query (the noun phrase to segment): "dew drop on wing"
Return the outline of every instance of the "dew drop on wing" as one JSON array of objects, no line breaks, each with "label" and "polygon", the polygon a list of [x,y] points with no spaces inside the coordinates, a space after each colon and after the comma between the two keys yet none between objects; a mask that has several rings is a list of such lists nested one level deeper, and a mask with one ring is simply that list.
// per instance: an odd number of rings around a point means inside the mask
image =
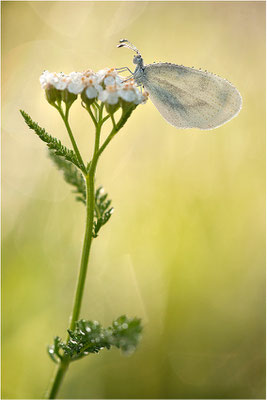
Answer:
[{"label": "dew drop on wing", "polygon": [[[227,81],[212,74],[199,70],[193,70],[189,68],[176,65],[159,64],[153,65],[151,64],[145,67],[143,75],[140,79],[148,92],[153,103],[164,118],[172,125],[178,128],[195,128],[207,130],[216,128],[227,122],[237,115],[241,108],[242,103],[242,99],[237,89]],[[206,85],[201,84],[205,79]]]}]

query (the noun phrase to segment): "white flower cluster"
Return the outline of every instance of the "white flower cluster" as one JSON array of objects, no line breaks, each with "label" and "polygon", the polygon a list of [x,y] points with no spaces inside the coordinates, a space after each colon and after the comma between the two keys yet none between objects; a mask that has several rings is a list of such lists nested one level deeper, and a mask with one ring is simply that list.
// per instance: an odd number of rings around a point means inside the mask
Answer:
[{"label": "white flower cluster", "polygon": [[40,77],[40,82],[43,89],[48,90],[53,88],[60,91],[66,90],[70,93],[77,95],[83,93],[89,101],[99,100],[110,105],[116,105],[120,99],[136,104],[140,104],[146,102],[148,96],[147,92],[141,92],[133,80],[124,81],[124,78],[118,75],[116,68],[100,70],[95,74],[91,69],[84,72],[72,72],[66,76],[64,73],[52,73],[48,71],[44,71]]}]

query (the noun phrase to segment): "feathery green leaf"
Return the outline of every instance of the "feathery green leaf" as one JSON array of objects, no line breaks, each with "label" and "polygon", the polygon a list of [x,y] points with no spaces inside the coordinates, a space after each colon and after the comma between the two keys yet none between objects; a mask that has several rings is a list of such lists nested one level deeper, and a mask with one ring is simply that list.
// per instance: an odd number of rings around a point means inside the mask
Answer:
[{"label": "feathery green leaf", "polygon": [[74,165],[68,161],[54,153],[53,151],[49,150],[49,155],[50,157],[56,165],[59,170],[63,171],[63,175],[66,182],[75,187],[75,189],[73,192],[78,194],[78,196],[76,196],[76,200],[81,202],[86,205],[86,186],[84,178],[82,173],[80,173]]},{"label": "feathery green leaf", "polygon": [[70,361],[74,361],[83,357],[91,353],[97,353],[103,348],[110,349],[112,345],[121,349],[124,354],[132,354],[135,350],[140,340],[142,329],[141,320],[137,318],[128,318],[124,315],[114,321],[110,327],[104,328],[96,321],[91,321],[81,320],[76,323],[75,331],[69,331],[70,340],[65,344],[59,337],[55,337],[54,344],[48,347],[48,353],[54,362],[59,362],[64,358]]},{"label": "feathery green leaf", "polygon": [[107,200],[107,194],[103,194],[104,190],[102,186],[101,186],[96,190],[95,195],[95,208],[94,217],[95,219],[93,223],[93,236],[95,239],[98,235],[98,233],[102,226],[105,225],[110,218],[113,212],[113,207],[110,207],[111,201],[112,200]]},{"label": "feathery green leaf", "polygon": [[35,132],[39,137],[41,140],[45,142],[50,150],[54,151],[55,154],[63,157],[68,161],[72,163],[78,167],[79,169],[83,169],[79,162],[74,152],[71,150],[62,145],[61,141],[53,137],[46,132],[44,128],[42,128],[35,122],[34,122],[28,114],[22,110],[20,110],[20,112],[29,128],[35,131]]}]

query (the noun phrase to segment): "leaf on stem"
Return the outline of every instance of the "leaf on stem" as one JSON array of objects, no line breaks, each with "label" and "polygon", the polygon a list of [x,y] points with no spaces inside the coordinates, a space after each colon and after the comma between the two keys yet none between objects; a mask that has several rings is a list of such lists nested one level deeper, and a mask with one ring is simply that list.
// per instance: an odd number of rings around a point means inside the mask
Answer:
[{"label": "leaf on stem", "polygon": [[111,201],[112,200],[107,199],[108,195],[107,194],[103,194],[104,190],[102,186],[101,186],[96,190],[95,195],[95,210],[94,214],[93,231],[93,236],[95,239],[98,235],[98,233],[102,226],[106,224],[110,218],[113,212],[113,207],[110,207]]},{"label": "leaf on stem", "polygon": [[63,354],[60,354],[62,342],[60,338],[57,335],[54,339],[54,344],[47,347],[48,354],[51,358],[53,362],[58,363],[62,360],[63,356]]},{"label": "leaf on stem", "polygon": [[91,353],[97,353],[103,348],[110,349],[112,345],[121,349],[124,354],[132,354],[135,350],[140,340],[142,329],[141,320],[137,318],[128,318],[124,315],[114,321],[110,327],[104,328],[96,321],[91,321],[81,320],[76,323],[75,331],[68,331],[70,338],[65,344],[58,336],[54,340],[54,344],[48,348],[48,353],[54,362],[58,362],[64,358],[70,361],[74,361],[83,357]]},{"label": "leaf on stem", "polygon": [[76,167],[71,163],[67,161],[63,158],[57,155],[52,151],[49,151],[49,155],[50,157],[56,165],[59,170],[63,171],[63,175],[66,182],[75,187],[75,190],[73,190],[73,193],[77,193],[76,200],[81,202],[86,205],[86,186],[84,178],[82,173],[80,173]]},{"label": "leaf on stem", "polygon": [[39,137],[40,139],[46,143],[47,143],[48,148],[53,151],[56,155],[64,157],[66,160],[72,163],[78,167],[79,169],[83,169],[79,162],[74,152],[71,150],[62,145],[61,141],[53,137],[46,132],[44,128],[42,128],[35,122],[34,122],[28,114],[22,110],[20,110],[20,112],[29,128],[35,131],[35,132]]}]

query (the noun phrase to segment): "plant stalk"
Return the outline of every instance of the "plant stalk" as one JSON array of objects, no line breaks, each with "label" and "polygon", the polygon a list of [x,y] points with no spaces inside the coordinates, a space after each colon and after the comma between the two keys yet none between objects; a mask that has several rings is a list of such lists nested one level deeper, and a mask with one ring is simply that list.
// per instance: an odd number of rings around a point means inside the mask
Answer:
[{"label": "plant stalk", "polygon": [[84,291],[84,288],[87,270],[90,252],[92,241],[92,236],[94,213],[94,201],[95,203],[94,194],[94,175],[88,174],[86,177],[86,188],[87,192],[86,207],[86,223],[85,234],[82,253],[80,268],[77,284],[75,295],[73,308],[72,313],[70,319],[69,329],[72,330],[75,328],[75,324],[79,317],[80,313],[82,299]]},{"label": "plant stalk", "polygon": [[86,170],[84,163],[77,145],[73,134],[68,121],[69,112],[69,108],[67,106],[65,116],[61,107],[56,107],[60,114],[62,118],[70,138],[73,148],[81,167],[84,173]]},{"label": "plant stalk", "polygon": [[[97,163],[100,156],[113,137],[129,117],[131,112],[124,114],[117,125],[113,117],[113,129],[100,148],[100,136],[102,124],[108,117],[102,118],[103,110],[103,103],[99,108],[98,120],[95,125],[96,127],[94,151],[91,163],[88,171],[87,172],[81,157],[70,127],[68,123],[68,110],[67,108],[65,116],[61,108],[58,109],[67,129],[78,159],[84,169],[84,173],[86,184],[86,225],[79,274],[75,293],[73,307],[70,319],[69,330],[75,330],[75,325],[79,318],[85,283],[93,235],[93,229],[95,205],[95,175]],[[49,399],[55,399],[66,372],[70,363],[70,360],[62,358],[58,365],[46,398]],[[68,333],[67,342],[68,342],[70,338]]]},{"label": "plant stalk", "polygon": [[[92,237],[93,229],[95,201],[95,189],[94,184],[96,167],[98,159],[97,153],[99,148],[99,141],[101,128],[101,124],[99,123],[96,129],[95,147],[91,165],[89,172],[85,175],[86,185],[86,224],[84,240],[80,267],[78,279],[75,294],[73,307],[69,325],[69,330],[74,330],[75,324],[79,318],[85,283],[88,264],[90,252],[93,236]],[[47,398],[52,399],[56,398],[56,396],[70,362],[67,360],[62,360],[58,365],[49,390]],[[68,334],[67,341],[70,339]]]},{"label": "plant stalk", "polygon": [[[69,330],[74,330],[76,322],[79,318],[85,283],[88,264],[90,252],[92,241],[92,236],[94,213],[94,174],[86,174],[86,188],[87,192],[86,209],[86,224],[84,240],[81,260],[79,274],[75,293],[74,302],[69,325]],[[47,398],[52,399],[56,398],[57,393],[59,389],[63,379],[66,371],[69,365],[70,361],[66,360],[62,360],[58,365],[56,371],[51,383]],[[68,334],[67,341],[70,339]]]},{"label": "plant stalk", "polygon": [[52,380],[51,386],[46,397],[48,399],[55,399],[60,386],[62,382],[64,376],[68,368],[69,364],[69,362],[65,362],[61,361],[58,365],[54,376]]}]

